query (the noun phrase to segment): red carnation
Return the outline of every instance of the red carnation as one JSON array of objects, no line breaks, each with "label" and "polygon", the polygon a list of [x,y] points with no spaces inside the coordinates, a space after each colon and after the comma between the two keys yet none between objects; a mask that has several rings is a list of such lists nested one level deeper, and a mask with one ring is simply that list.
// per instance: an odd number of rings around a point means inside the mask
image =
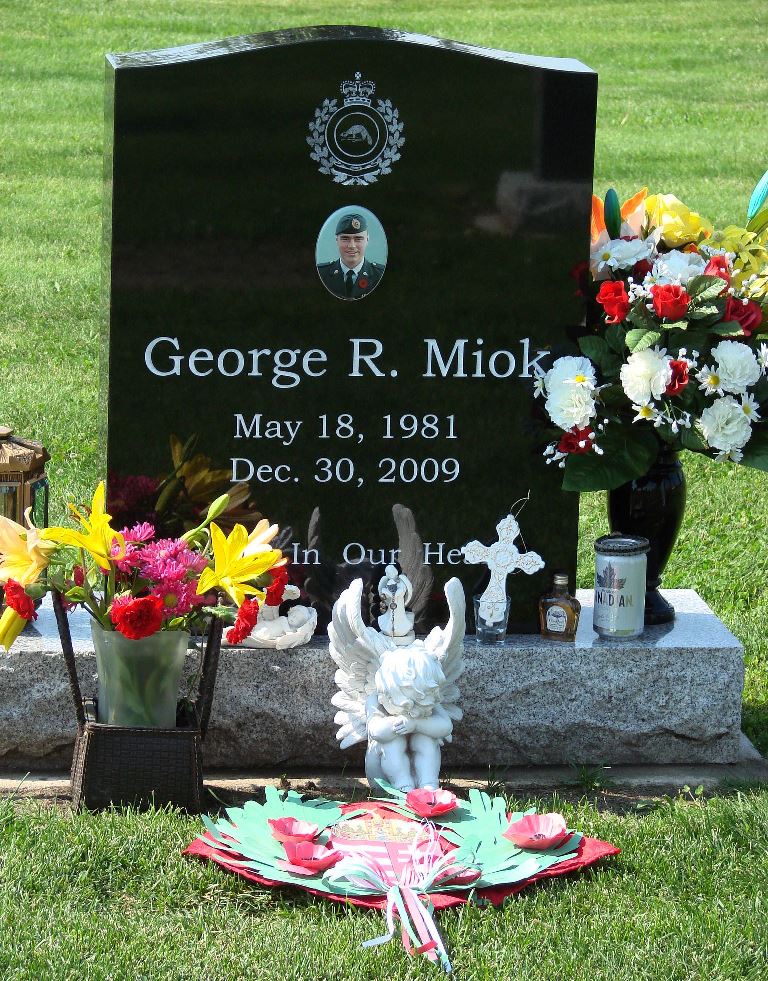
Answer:
[{"label": "red carnation", "polygon": [[367,277],[359,277],[357,281],[357,285],[358,285],[360,289],[366,289],[369,284]]},{"label": "red carnation", "polygon": [[34,606],[34,602],[21,585],[16,581],[12,579],[8,579],[4,587],[5,593],[5,600],[7,607],[11,608],[21,617],[27,621],[37,619],[37,615]]},{"label": "red carnation", "polygon": [[110,611],[110,618],[116,630],[128,638],[134,640],[142,639],[159,631],[163,620],[164,608],[163,599],[157,596],[149,596],[136,598],[129,596],[117,597],[113,602]]},{"label": "red carnation", "polygon": [[607,315],[606,320],[607,324],[616,324],[621,322],[625,319],[630,307],[629,299],[623,281],[604,281],[601,286],[597,295],[597,300],[604,308]]},{"label": "red carnation", "polygon": [[240,643],[248,637],[256,624],[259,607],[257,599],[246,597],[238,610],[237,617],[235,623],[226,633],[226,639],[229,644],[236,644]]},{"label": "red carnation", "polygon": [[571,431],[564,432],[557,446],[557,450],[561,453],[572,454],[586,454],[592,449],[594,437],[594,431],[588,427],[581,429],[574,427]]},{"label": "red carnation", "polygon": [[731,279],[728,261],[723,255],[716,255],[711,257],[704,270],[704,275],[719,277],[724,280],[726,284],[730,284]]},{"label": "red carnation", "polygon": [[654,309],[657,315],[661,318],[675,321],[685,316],[690,299],[689,295],[682,286],[678,284],[652,285],[651,292]]},{"label": "red carnation", "polygon": [[748,300],[746,304],[732,296],[728,296],[723,320],[738,322],[742,329],[743,335],[749,337],[762,322],[762,311],[759,305],[754,301]]},{"label": "red carnation", "polygon": [[284,566],[272,572],[273,579],[266,591],[265,603],[269,606],[280,606],[284,590],[288,583],[288,575],[286,567]]},{"label": "red carnation", "polygon": [[671,396],[677,396],[687,386],[688,382],[689,365],[687,361],[672,359],[668,362],[672,372],[671,379],[665,390],[665,394]]}]

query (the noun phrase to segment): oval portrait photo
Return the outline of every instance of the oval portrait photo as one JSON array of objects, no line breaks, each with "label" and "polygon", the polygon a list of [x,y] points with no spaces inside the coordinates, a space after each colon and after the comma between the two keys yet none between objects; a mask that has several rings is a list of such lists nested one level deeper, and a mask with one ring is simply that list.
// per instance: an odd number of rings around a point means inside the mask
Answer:
[{"label": "oval portrait photo", "polygon": [[333,295],[345,300],[355,300],[363,298],[373,291],[381,280],[385,270],[387,258],[387,241],[382,224],[370,210],[352,205],[335,210],[324,223],[318,236],[316,248],[316,262],[318,273],[323,284]]}]

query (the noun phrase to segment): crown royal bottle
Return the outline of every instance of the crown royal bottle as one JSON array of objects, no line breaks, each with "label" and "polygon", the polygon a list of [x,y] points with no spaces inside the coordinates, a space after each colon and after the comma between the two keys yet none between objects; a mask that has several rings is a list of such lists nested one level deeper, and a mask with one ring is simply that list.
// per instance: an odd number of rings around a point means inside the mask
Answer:
[{"label": "crown royal bottle", "polygon": [[540,632],[542,636],[552,640],[571,641],[575,639],[581,607],[577,599],[568,592],[569,583],[568,575],[564,573],[555,573],[551,592],[541,597],[539,605]]}]

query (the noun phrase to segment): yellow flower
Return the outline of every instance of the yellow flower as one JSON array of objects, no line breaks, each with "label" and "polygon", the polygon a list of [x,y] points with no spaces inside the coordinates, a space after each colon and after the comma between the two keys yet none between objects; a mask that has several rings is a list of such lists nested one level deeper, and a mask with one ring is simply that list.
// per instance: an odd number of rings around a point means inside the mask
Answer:
[{"label": "yellow flower", "polygon": [[28,620],[20,615],[11,607],[7,607],[0,618],[0,647],[4,648],[6,652],[10,652],[11,647],[28,622]]},{"label": "yellow flower", "polygon": [[708,240],[707,245],[717,249],[721,249],[735,254],[734,265],[733,284],[738,287],[753,274],[759,273],[768,260],[768,250],[765,244],[758,235],[740,226],[730,225],[722,229],[715,230]]},{"label": "yellow flower", "polygon": [[23,586],[30,585],[38,580],[42,572],[49,564],[51,552],[55,550],[55,545],[41,541],[41,532],[32,526],[29,509],[24,513],[29,527],[25,528],[8,518],[0,515],[0,583],[4,583],[13,578]]},{"label": "yellow flower", "polygon": [[276,565],[282,557],[280,550],[268,549],[259,550],[254,554],[245,554],[249,543],[249,536],[244,526],[236,524],[228,538],[215,523],[211,523],[210,527],[214,558],[214,567],[203,570],[198,583],[197,593],[201,595],[217,587],[226,592],[239,607],[246,596],[255,596],[264,599],[264,591],[250,584],[253,580]]},{"label": "yellow flower", "polygon": [[[264,518],[259,521],[251,532],[248,537],[248,543],[243,553],[244,556],[251,556],[265,552],[270,550],[269,545],[279,530],[279,526],[275,524],[270,524],[268,520]],[[273,568],[282,566],[288,563],[288,558],[284,556],[271,567]]]},{"label": "yellow flower", "polygon": [[676,248],[689,243],[697,243],[711,235],[713,226],[709,221],[697,213],[692,211],[674,195],[655,194],[648,197],[645,202],[646,219],[651,229],[656,229],[667,247]]},{"label": "yellow flower", "polygon": [[[67,506],[83,528],[83,532],[61,527],[45,528],[41,533],[41,537],[60,544],[73,546],[89,552],[101,569],[108,569],[112,562],[125,558],[125,542],[123,536],[110,527],[111,516],[105,512],[105,486],[102,480],[95,491],[89,516],[83,515],[72,503]],[[118,547],[116,554],[112,556],[112,548],[116,543]]]}]

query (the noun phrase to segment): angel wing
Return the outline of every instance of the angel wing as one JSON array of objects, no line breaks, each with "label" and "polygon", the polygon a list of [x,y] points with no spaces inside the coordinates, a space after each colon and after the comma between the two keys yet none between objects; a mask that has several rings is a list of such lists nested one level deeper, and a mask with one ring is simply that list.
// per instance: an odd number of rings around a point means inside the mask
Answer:
[{"label": "angel wing", "polygon": [[328,627],[330,655],[339,668],[334,675],[339,690],[332,698],[332,704],[339,709],[333,720],[341,726],[337,732],[340,748],[345,749],[367,738],[367,723],[365,709],[365,701],[375,687],[374,679],[383,653],[397,648],[391,638],[365,625],[360,614],[363,585],[363,580],[358,578],[340,595],[333,608],[332,620]]},{"label": "angel wing", "polygon": [[449,620],[445,628],[435,627],[426,638],[425,645],[432,655],[439,660],[446,679],[440,690],[442,707],[453,720],[461,720],[463,713],[457,703],[460,696],[456,681],[463,671],[463,643],[465,632],[466,605],[464,591],[460,581],[454,576],[446,583],[445,592],[450,612]]}]

